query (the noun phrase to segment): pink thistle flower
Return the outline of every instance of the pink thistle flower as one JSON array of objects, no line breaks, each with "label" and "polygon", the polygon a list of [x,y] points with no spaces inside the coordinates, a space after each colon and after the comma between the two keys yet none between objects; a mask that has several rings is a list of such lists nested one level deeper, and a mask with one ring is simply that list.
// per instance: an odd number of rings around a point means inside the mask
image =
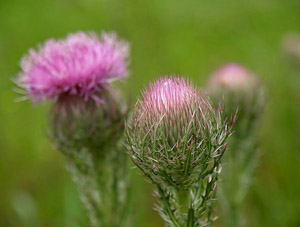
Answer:
[{"label": "pink thistle flower", "polygon": [[159,118],[163,117],[161,116],[171,117],[176,115],[176,113],[188,110],[191,115],[190,107],[192,103],[197,96],[197,93],[192,85],[191,85],[182,78],[172,77],[164,77],[152,84],[151,83],[148,90],[144,92],[143,97],[143,101],[140,101],[141,106],[141,110]]},{"label": "pink thistle flower", "polygon": [[283,47],[287,55],[292,59],[296,60],[296,63],[300,62],[300,37],[298,34],[294,34],[293,33],[286,35],[286,37],[284,37],[283,43]]},{"label": "pink thistle flower", "polygon": [[236,90],[248,88],[253,88],[259,86],[259,81],[257,77],[255,76],[245,68],[237,64],[229,64],[224,66],[215,73],[214,74],[211,79],[208,83],[209,88],[212,89],[220,89],[220,87],[231,90]]},{"label": "pink thistle flower", "polygon": [[204,97],[205,95],[201,93],[191,84],[183,78],[175,77],[164,77],[149,85],[149,88],[143,92],[143,98],[139,100],[135,109],[138,122],[143,129],[148,130],[148,125],[158,125],[166,131],[165,135],[169,142],[174,143],[183,138],[190,124],[195,124],[199,119],[195,116],[199,114],[200,108],[203,112],[207,112],[207,108],[209,108],[210,104]]},{"label": "pink thistle flower", "polygon": [[224,66],[212,75],[211,79],[208,81],[207,88],[208,92],[214,103],[216,105],[222,101],[226,103],[226,108],[224,112],[225,116],[229,119],[238,113],[238,117],[237,121],[235,125],[235,131],[238,135],[241,131],[246,132],[252,130],[254,124],[260,117],[265,104],[265,93],[260,81],[259,78],[247,69],[242,66],[235,64],[229,64]]},{"label": "pink thistle flower", "polygon": [[97,94],[101,88],[115,80],[120,80],[128,75],[128,68],[129,46],[127,42],[118,40],[114,33],[109,34],[103,33],[101,39],[94,33],[87,34],[82,32],[68,35],[67,39],[59,40],[49,40],[45,42],[44,46],[40,47],[38,51],[33,50],[29,50],[29,54],[21,59],[21,65],[22,71],[19,75],[18,84],[25,89],[31,99],[36,102],[48,99],[56,100],[61,97],[67,95],[75,95],[81,97],[86,101],[91,98],[96,101],[100,101]]},{"label": "pink thistle flower", "polygon": [[[208,168],[207,162],[214,162],[217,164],[226,148],[226,142],[227,138],[230,134],[230,128],[224,120],[220,109],[216,110],[212,108],[209,98],[183,78],[173,77],[164,77],[151,84],[143,93],[143,98],[138,101],[135,107],[133,115],[133,123],[126,128],[127,136],[127,146],[133,161],[154,183],[165,184],[173,187],[186,189],[199,180],[202,175]],[[210,146],[219,149],[211,149]],[[203,157],[209,157],[209,160]]]}]

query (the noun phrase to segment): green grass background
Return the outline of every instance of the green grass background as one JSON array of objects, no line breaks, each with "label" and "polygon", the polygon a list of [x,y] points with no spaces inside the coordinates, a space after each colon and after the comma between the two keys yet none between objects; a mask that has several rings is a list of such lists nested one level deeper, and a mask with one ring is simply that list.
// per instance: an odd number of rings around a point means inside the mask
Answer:
[{"label": "green grass background", "polygon": [[[254,184],[243,207],[245,214],[246,226],[280,226],[287,227],[300,226],[300,136],[299,132],[300,112],[300,65],[293,65],[287,59],[282,50],[282,39],[289,32],[300,32],[300,0],[292,0],[142,0],[0,0],[0,227],[33,227],[37,226],[66,227],[86,226],[86,219],[75,188],[65,167],[65,162],[61,154],[53,148],[47,138],[47,105],[35,106],[29,102],[14,102],[19,95],[13,91],[14,84],[11,80],[19,71],[19,60],[27,50],[51,37],[58,38],[65,37],[68,33],[80,30],[87,31],[115,31],[122,37],[130,41],[132,46],[131,75],[124,89],[135,99],[143,87],[151,80],[165,74],[188,75],[196,84],[203,86],[211,73],[218,67],[232,61],[243,64],[259,75],[268,92],[268,104],[261,128],[257,133],[260,142],[261,158]],[[134,176],[133,192],[136,211],[136,227],[163,226],[163,222],[152,208],[155,202],[152,193],[152,186],[144,180],[137,171],[133,170]],[[220,221],[215,225],[222,226]]]}]

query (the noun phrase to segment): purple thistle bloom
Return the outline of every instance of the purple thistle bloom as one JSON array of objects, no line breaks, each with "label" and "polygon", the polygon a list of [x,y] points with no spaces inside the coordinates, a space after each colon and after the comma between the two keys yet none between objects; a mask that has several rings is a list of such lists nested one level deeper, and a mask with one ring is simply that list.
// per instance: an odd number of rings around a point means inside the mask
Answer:
[{"label": "purple thistle bloom", "polygon": [[143,93],[143,100],[139,100],[138,105],[135,110],[138,117],[137,121],[141,124],[142,128],[148,130],[147,126],[152,125],[159,124],[166,132],[164,136],[172,143],[176,143],[178,139],[182,139],[184,136],[188,127],[192,124],[196,124],[199,119],[195,116],[200,113],[200,111],[206,112],[210,105],[210,103],[203,98],[205,95],[196,90],[192,84],[191,84],[183,78],[175,77],[163,77],[149,86],[148,90]]},{"label": "purple thistle bloom", "polygon": [[238,109],[238,117],[237,121],[235,125],[235,131],[237,135],[241,131],[246,132],[253,128],[254,124],[260,117],[265,104],[265,94],[264,89],[261,84],[260,79],[253,73],[244,67],[237,64],[229,64],[222,67],[214,73],[208,82],[207,87],[210,96],[216,105],[222,100],[226,103],[225,115],[229,118],[235,114]]},{"label": "purple thistle bloom", "polygon": [[[17,84],[24,89],[28,98],[36,103],[46,100],[51,100],[51,108],[49,116],[49,136],[58,149],[64,154],[74,181],[77,185],[80,197],[89,217],[89,226],[111,226],[111,222],[115,226],[126,225],[129,219],[125,213],[128,193],[127,172],[127,161],[120,149],[124,127],[124,122],[128,112],[127,101],[117,88],[113,86],[112,81],[124,79],[128,74],[129,43],[119,40],[114,33],[109,34],[103,33],[100,39],[96,34],[79,32],[75,34],[70,34],[66,39],[58,40],[49,40],[37,50],[29,50],[29,54],[22,59],[21,64],[22,72],[20,72]],[[115,207],[113,214],[107,214],[106,207]],[[117,192],[111,195],[106,189]]]},{"label": "purple thistle bloom", "polygon": [[294,60],[297,65],[297,67],[300,61],[300,38],[299,34],[294,34],[292,33],[285,36],[283,42],[283,46],[284,50],[286,53],[291,59],[292,60]]},{"label": "purple thistle bloom", "polygon": [[19,76],[18,84],[25,89],[29,96],[35,103],[43,100],[50,99],[56,100],[62,96],[69,95],[76,95],[82,97],[86,102],[90,97],[96,101],[100,101],[97,94],[101,88],[115,80],[120,80],[128,75],[128,68],[129,46],[127,42],[118,40],[114,33],[109,34],[103,33],[101,39],[94,33],[87,34],[82,32],[79,32],[74,34],[70,34],[66,39],[60,40],[48,40],[43,47],[40,47],[38,51],[33,50],[29,50],[29,54],[21,60],[21,65],[22,71]]},{"label": "purple thistle bloom", "polygon": [[143,97],[143,101],[140,101],[141,112],[152,114],[152,117],[156,117],[160,118],[164,116],[171,118],[178,114],[177,113],[181,113],[192,114],[191,110],[189,107],[197,96],[197,92],[195,90],[192,85],[191,85],[182,78],[172,77],[164,77],[157,81],[153,84],[150,84],[149,90],[144,92]]},{"label": "purple thistle bloom", "polygon": [[251,89],[260,85],[259,79],[255,76],[249,71],[245,68],[237,64],[232,63],[227,65],[226,65],[219,69],[212,77],[208,85],[210,89],[218,89],[222,88],[231,90],[235,90],[249,88]]}]

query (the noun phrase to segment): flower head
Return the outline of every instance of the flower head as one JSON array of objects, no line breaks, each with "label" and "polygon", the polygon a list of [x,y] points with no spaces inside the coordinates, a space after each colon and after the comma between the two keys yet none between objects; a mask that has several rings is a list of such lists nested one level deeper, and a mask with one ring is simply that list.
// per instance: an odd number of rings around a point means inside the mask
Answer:
[{"label": "flower head", "polygon": [[100,40],[96,34],[88,34],[81,32],[70,34],[66,39],[60,40],[49,40],[45,42],[44,46],[40,47],[38,51],[30,50],[28,55],[21,60],[21,65],[22,71],[19,76],[18,84],[25,89],[29,97],[36,102],[48,99],[56,100],[65,95],[74,95],[82,97],[86,101],[90,98],[98,100],[97,94],[102,87],[110,83],[114,80],[122,79],[128,75],[128,68],[129,46],[126,42],[118,40],[116,34],[103,34]]},{"label": "flower head", "polygon": [[[188,124],[195,110],[195,102],[201,102],[200,97],[195,89],[187,82],[183,78],[171,77],[165,77],[150,85],[149,90],[145,91],[143,95],[143,101],[140,100],[138,104],[139,106],[136,110],[140,112],[139,120],[141,124],[146,124],[151,125],[161,121],[161,123],[166,124],[165,127],[169,127],[169,124],[180,124],[184,126]],[[171,136],[177,136],[182,133],[178,130]]]},{"label": "flower head", "polygon": [[230,128],[223,119],[220,110],[216,111],[212,108],[207,97],[196,89],[182,78],[174,77],[165,77],[152,84],[144,93],[142,99],[138,101],[135,107],[132,124],[127,127],[127,147],[134,163],[151,179],[153,183],[163,184],[174,187],[188,188],[202,177],[203,177],[208,169],[213,168],[220,163],[220,159],[226,148],[226,140],[230,133]]},{"label": "flower head", "polygon": [[283,43],[283,47],[287,55],[297,63],[297,65],[299,64],[300,60],[300,38],[299,34],[289,34],[284,38]]},{"label": "flower head", "polygon": [[243,132],[243,134],[249,130],[254,126],[254,121],[258,119],[262,111],[265,101],[264,91],[262,87],[259,79],[252,73],[247,69],[242,66],[235,64],[229,64],[224,66],[215,72],[210,79],[207,84],[207,89],[211,98],[216,105],[224,99],[226,104],[225,114],[228,119],[235,114],[238,109],[238,118],[235,127],[236,134],[239,134],[239,132]]},{"label": "flower head", "polygon": [[224,66],[220,69],[214,74],[209,82],[209,89],[219,89],[221,88],[231,90],[236,90],[251,89],[255,87],[255,86],[259,86],[259,81],[257,77],[253,76],[251,72],[250,72],[245,68],[239,65],[235,64],[229,64]]},{"label": "flower head", "polygon": [[122,97],[119,92],[111,83],[115,80],[120,80],[128,75],[128,68],[129,46],[125,41],[119,40],[114,33],[109,34],[103,33],[100,40],[96,34],[92,33],[87,34],[82,32],[68,35],[66,39],[58,40],[48,40],[38,51],[30,50],[28,55],[23,58],[21,62],[22,71],[19,76],[18,84],[26,90],[27,96],[35,102],[39,102],[47,99],[53,100],[51,115],[51,134],[55,142],[62,151],[73,150],[84,147],[91,151],[98,150],[103,150],[107,144],[116,143],[123,131],[124,119],[127,113],[127,107]]}]

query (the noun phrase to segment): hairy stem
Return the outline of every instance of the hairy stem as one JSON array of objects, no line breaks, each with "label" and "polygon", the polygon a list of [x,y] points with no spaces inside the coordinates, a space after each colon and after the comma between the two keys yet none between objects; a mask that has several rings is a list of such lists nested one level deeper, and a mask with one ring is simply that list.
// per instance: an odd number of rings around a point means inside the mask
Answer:
[{"label": "hairy stem", "polygon": [[[182,191],[177,191],[176,196],[169,187],[164,187],[157,185],[158,192],[159,198],[161,201],[161,207],[160,211],[161,215],[166,222],[172,227],[184,227],[182,226],[191,227],[212,226],[213,220],[213,213],[214,201],[216,193],[216,188],[218,179],[219,171],[220,173],[218,160],[213,167],[210,173],[206,177],[201,179],[190,189],[189,193]],[[186,200],[190,201],[187,205]]]},{"label": "hairy stem", "polygon": [[94,163],[89,154],[83,150],[78,154],[82,154],[77,157],[68,156],[67,159],[68,164],[68,168],[72,176],[73,181],[77,184],[77,186],[80,198],[87,212],[90,224],[93,227],[98,227],[103,226],[100,221],[102,217],[101,209],[100,209],[102,201],[101,200],[100,192],[98,188],[98,178]]},{"label": "hairy stem", "polygon": [[195,225],[194,209],[192,206],[189,208],[188,214],[187,225],[185,226],[190,227],[194,227]]},{"label": "hairy stem", "polygon": [[224,172],[224,181],[222,181],[220,197],[221,197],[221,203],[224,209],[224,214],[226,217],[228,227],[237,227],[241,226],[243,221],[242,216],[241,207],[247,194],[248,190],[252,183],[255,170],[258,160],[257,150],[256,145],[254,138],[250,135],[246,138],[240,137],[234,138],[230,152],[227,157],[228,164]]},{"label": "hairy stem", "polygon": [[69,152],[66,156],[68,164],[68,169],[72,175],[72,179],[77,185],[80,198],[87,212],[87,215],[89,219],[89,223],[91,227],[115,227],[130,226],[129,219],[130,206],[128,202],[128,194],[129,186],[126,154],[121,151],[113,150],[110,151],[105,158],[101,158],[92,155],[93,153],[83,149],[75,152]]},{"label": "hairy stem", "polygon": [[170,195],[168,195],[168,191],[167,193],[160,185],[157,185],[157,189],[159,194],[162,205],[162,212],[167,216],[169,223],[172,227],[182,227],[182,226],[179,222],[175,216],[174,211],[172,208],[172,203],[170,199]]}]

